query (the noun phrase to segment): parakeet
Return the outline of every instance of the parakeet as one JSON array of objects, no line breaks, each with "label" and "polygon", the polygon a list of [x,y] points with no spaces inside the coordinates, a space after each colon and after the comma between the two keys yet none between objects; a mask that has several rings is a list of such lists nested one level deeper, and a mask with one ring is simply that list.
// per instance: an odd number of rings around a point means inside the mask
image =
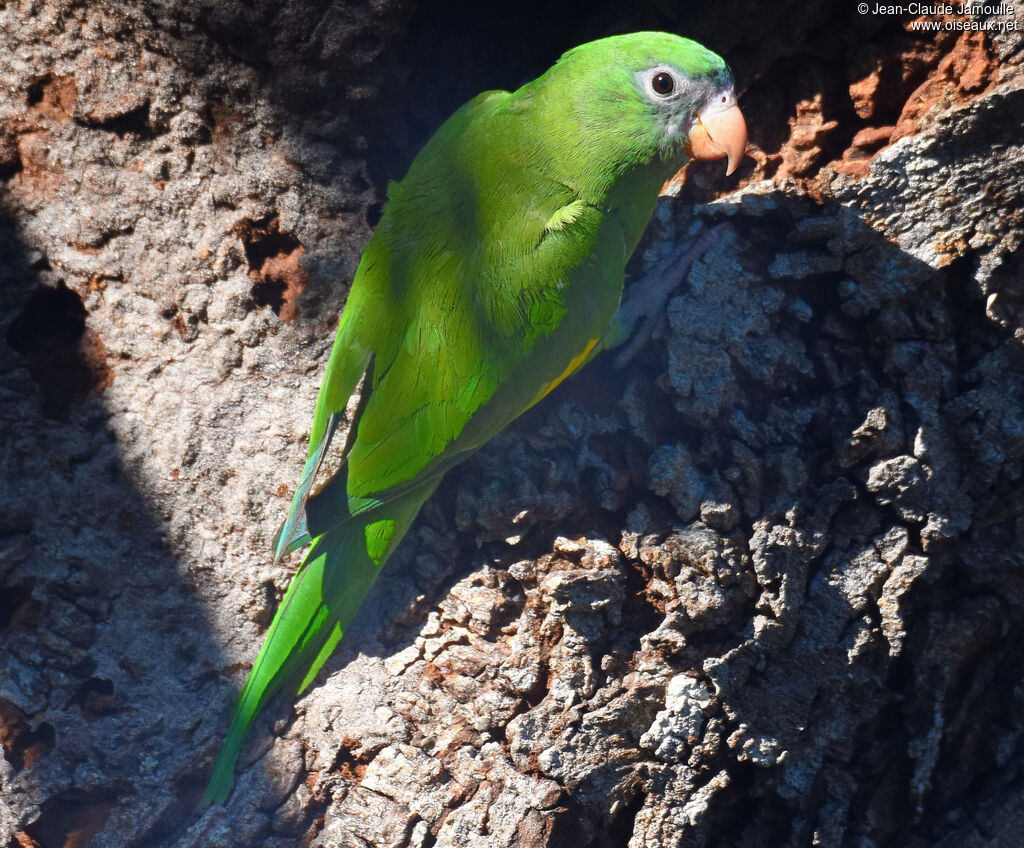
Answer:
[{"label": "parakeet", "polygon": [[[652,213],[662,184],[690,158],[726,158],[731,174],[746,148],[746,128],[735,97],[731,72],[719,56],[693,41],[665,33],[647,32],[606,38],[573,48],[543,75],[515,91],[483,92],[454,113],[422,148],[402,182],[391,184],[381,219],[361,258],[336,335],[313,417],[308,458],[276,546],[276,557],[307,543],[311,545],[283,599],[238,701],[203,800],[222,803],[231,791],[239,749],[256,715],[280,689],[299,694],[308,687],[341,638],[378,573],[444,475],[603,349],[623,341],[632,322],[618,314],[627,264]],[[338,471],[313,495],[318,469],[354,392],[361,386]]]}]

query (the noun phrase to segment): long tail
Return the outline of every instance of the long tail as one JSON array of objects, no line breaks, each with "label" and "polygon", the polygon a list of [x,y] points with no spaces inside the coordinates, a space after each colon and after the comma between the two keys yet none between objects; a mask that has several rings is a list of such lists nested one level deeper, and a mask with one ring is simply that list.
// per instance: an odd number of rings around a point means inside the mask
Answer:
[{"label": "long tail", "polygon": [[371,509],[352,515],[316,537],[285,595],[236,704],[229,730],[216,760],[203,803],[224,803],[233,786],[236,761],[250,726],[264,707],[281,689],[290,688],[298,695],[311,683],[340,640],[385,561],[436,486],[435,480]]}]

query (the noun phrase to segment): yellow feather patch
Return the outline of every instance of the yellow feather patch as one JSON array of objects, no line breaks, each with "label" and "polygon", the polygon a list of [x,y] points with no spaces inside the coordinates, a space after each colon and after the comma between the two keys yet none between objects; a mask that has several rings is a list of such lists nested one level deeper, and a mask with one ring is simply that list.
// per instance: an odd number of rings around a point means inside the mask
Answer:
[{"label": "yellow feather patch", "polygon": [[581,353],[572,359],[562,373],[554,380],[544,384],[538,394],[530,405],[536,404],[578,369],[585,361],[599,340],[599,338],[594,338],[589,341]]}]

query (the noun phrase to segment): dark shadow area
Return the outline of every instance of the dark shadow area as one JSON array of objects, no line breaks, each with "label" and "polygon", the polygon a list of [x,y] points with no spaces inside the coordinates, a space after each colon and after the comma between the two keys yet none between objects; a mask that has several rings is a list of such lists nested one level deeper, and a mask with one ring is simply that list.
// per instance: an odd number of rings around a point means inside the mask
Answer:
[{"label": "dark shadow area", "polygon": [[86,335],[86,311],[79,296],[67,288],[63,281],[59,281],[56,288],[40,287],[34,290],[8,327],[6,339],[9,346],[24,357],[40,395],[41,404],[47,415],[59,421],[68,421],[72,408],[80,404],[90,392],[101,390],[111,377],[106,367],[103,346],[93,334]]},{"label": "dark shadow area", "polygon": [[[0,430],[4,434],[0,462],[0,745],[12,771],[4,800],[13,814],[30,817],[11,845],[85,846],[119,807],[134,806],[148,829],[169,821],[181,824],[194,799],[174,795],[173,785],[197,767],[196,743],[212,731],[195,732],[205,723],[221,720],[228,698],[218,678],[196,673],[195,661],[218,656],[217,644],[206,628],[205,617],[163,540],[161,521],[147,509],[146,498],[122,463],[102,395],[115,376],[80,298],[41,260],[30,260],[9,218],[0,212]],[[29,800],[39,790],[47,800],[33,819]],[[79,781],[84,772],[101,777],[102,785],[86,788]]]}]

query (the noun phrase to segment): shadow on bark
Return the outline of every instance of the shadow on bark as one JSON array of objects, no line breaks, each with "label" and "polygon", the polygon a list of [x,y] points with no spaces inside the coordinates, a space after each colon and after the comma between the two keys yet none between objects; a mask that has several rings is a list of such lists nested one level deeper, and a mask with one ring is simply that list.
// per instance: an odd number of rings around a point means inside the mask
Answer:
[{"label": "shadow on bark", "polygon": [[0,217],[0,416],[4,437],[0,497],[0,735],[3,744],[4,830],[10,828],[12,844],[48,846],[85,843],[104,828],[123,831],[125,809],[149,846],[174,827],[200,796],[203,779],[195,755],[196,708],[218,700],[217,644],[208,630],[205,614],[161,536],[161,520],[153,514],[119,451],[101,392],[115,379],[97,335],[88,327],[82,299],[48,266],[44,255],[24,248],[6,217]]}]

